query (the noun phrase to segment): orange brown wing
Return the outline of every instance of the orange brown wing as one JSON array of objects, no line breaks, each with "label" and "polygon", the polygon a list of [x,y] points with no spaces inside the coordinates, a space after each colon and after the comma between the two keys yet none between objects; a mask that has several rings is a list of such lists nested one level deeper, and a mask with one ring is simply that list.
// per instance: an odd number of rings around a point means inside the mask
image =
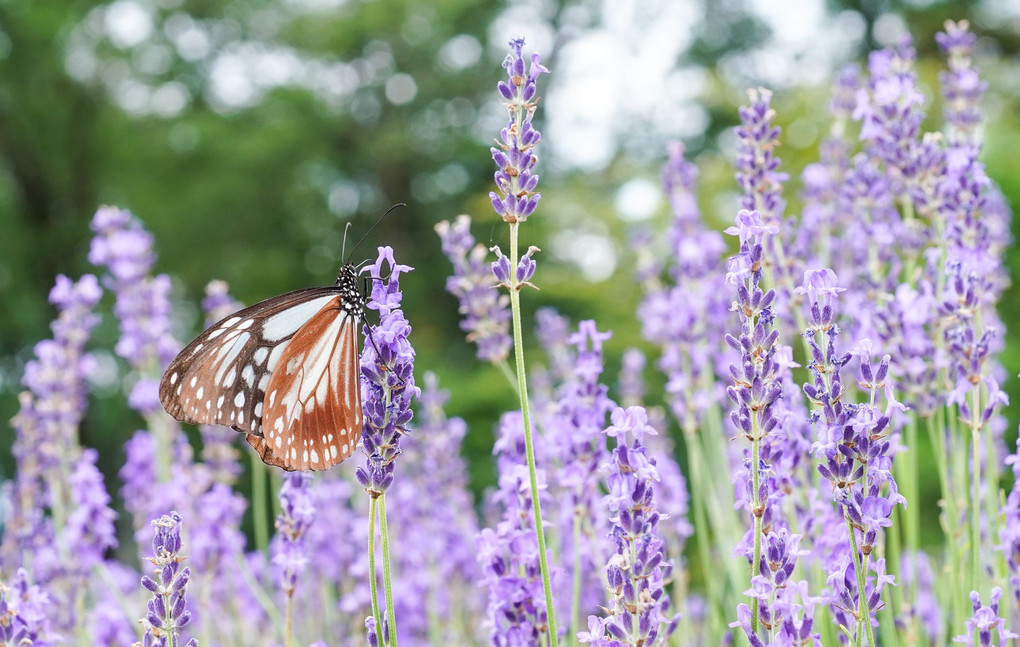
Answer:
[{"label": "orange brown wing", "polygon": [[360,374],[357,332],[359,318],[343,307],[342,297],[338,296],[326,304],[298,330],[283,352],[265,390],[261,423],[262,435],[247,433],[245,438],[267,463],[288,470],[325,470],[351,456],[361,436],[363,418],[360,391]]}]

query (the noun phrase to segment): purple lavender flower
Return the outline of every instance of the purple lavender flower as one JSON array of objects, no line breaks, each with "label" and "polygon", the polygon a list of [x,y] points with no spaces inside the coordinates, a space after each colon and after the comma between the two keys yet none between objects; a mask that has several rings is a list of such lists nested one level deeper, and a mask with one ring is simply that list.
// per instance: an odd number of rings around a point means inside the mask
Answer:
[{"label": "purple lavender flower", "polygon": [[586,320],[579,323],[577,332],[569,336],[568,342],[576,347],[573,376],[559,388],[558,405],[548,418],[556,430],[549,439],[558,464],[554,474],[557,487],[566,494],[559,500],[562,538],[560,555],[563,565],[569,564],[574,576],[573,597],[587,608],[598,603],[598,598],[589,599],[584,593],[598,591],[597,567],[602,564],[611,549],[604,540],[608,533],[608,520],[602,507],[597,505],[600,498],[598,470],[608,459],[604,433],[608,415],[615,405],[608,395],[608,388],[599,381],[603,371],[603,342],[610,338],[611,333],[598,331],[594,320]]},{"label": "purple lavender flower", "polygon": [[117,546],[116,534],[114,524],[117,514],[110,506],[111,499],[105,487],[102,475],[96,467],[98,452],[93,449],[85,449],[69,479],[73,509],[67,520],[64,539],[69,547],[73,547],[75,554],[75,564],[83,576],[87,576],[93,568],[102,563],[106,551]]},{"label": "purple lavender flower", "polygon": [[997,632],[999,643],[1020,637],[1020,635],[1005,628],[1005,620],[999,617],[999,604],[1002,594],[1001,588],[996,586],[992,589],[988,607],[984,606],[977,591],[972,591],[970,597],[973,607],[973,616],[966,621],[967,634],[953,637],[953,642],[965,643],[969,645],[978,645],[982,647],[989,647],[993,646],[992,631]]},{"label": "purple lavender flower", "polygon": [[539,176],[532,172],[537,160],[533,150],[542,135],[532,124],[532,118],[537,106],[537,80],[541,73],[548,73],[548,69],[541,65],[541,56],[534,52],[526,73],[522,52],[524,39],[513,39],[509,44],[511,51],[505,59],[503,65],[508,75],[508,80],[499,82],[498,88],[511,117],[501,133],[499,146],[490,149],[496,166],[495,181],[499,193],[490,192],[490,199],[497,214],[509,223],[524,222],[534,211],[540,198],[536,192]]},{"label": "purple lavender flower", "polygon": [[105,282],[117,297],[114,312],[120,322],[121,335],[115,351],[127,360],[135,370],[143,371],[143,375],[136,383],[129,397],[129,405],[144,415],[160,411],[158,392],[158,376],[153,374],[171,361],[180,347],[170,332],[170,280],[167,275],[149,276],[155,260],[152,237],[129,211],[110,207],[101,207],[96,213],[91,224],[94,234],[89,254],[89,262],[106,268],[110,273]]},{"label": "purple lavender flower", "polygon": [[949,71],[940,72],[939,76],[944,102],[944,115],[948,131],[947,140],[951,146],[977,143],[976,130],[982,120],[983,116],[978,104],[987,87],[986,83],[982,81],[977,70],[971,65],[971,54],[977,38],[969,29],[969,22],[962,20],[958,22],[946,21],[945,31],[935,34],[939,48],[947,55]]},{"label": "purple lavender flower", "polygon": [[[504,414],[500,423],[500,437],[494,449],[499,469],[499,487],[491,502],[500,509],[500,519],[495,528],[483,528],[475,539],[476,556],[482,571],[482,584],[488,589],[488,605],[484,625],[488,631],[490,643],[497,647],[524,647],[543,643],[547,632],[546,606],[541,577],[537,541],[533,526],[531,485],[524,452],[523,436],[524,432],[521,415],[518,411]],[[539,497],[546,491],[545,471],[539,468],[537,473]],[[559,589],[560,569],[553,568],[551,574],[555,589]],[[548,510],[548,500],[542,503]]]},{"label": "purple lavender flower", "polygon": [[452,223],[444,221],[436,225],[436,230],[441,239],[443,251],[453,265],[453,275],[447,278],[446,290],[457,297],[459,302],[459,311],[464,317],[460,324],[461,330],[467,333],[467,340],[477,344],[477,356],[484,361],[499,362],[507,358],[512,343],[509,330],[511,316],[508,297],[493,288],[491,274],[485,258],[487,251],[483,245],[477,244],[470,232],[470,217],[463,215],[457,217]]},{"label": "purple lavender flower", "polygon": [[29,645],[41,647],[51,647],[63,642],[63,638],[53,633],[50,627],[49,616],[53,610],[49,596],[36,585],[30,585],[27,572],[24,568],[19,568],[10,584],[0,581],[0,645]]},{"label": "purple lavender flower", "polygon": [[867,142],[872,153],[897,172],[901,179],[909,179],[915,175],[916,150],[923,113],[921,109],[925,97],[918,91],[914,67],[915,53],[909,36],[902,39],[896,48],[872,52],[869,58],[870,81],[867,88],[859,89],[857,97],[857,106],[852,117],[862,121],[860,137],[862,141]]},{"label": "purple lavender flower", "polygon": [[749,211],[759,211],[764,222],[772,226],[777,225],[783,218],[785,204],[781,196],[783,183],[788,179],[788,174],[777,171],[781,162],[774,152],[779,143],[780,128],[772,125],[771,121],[775,113],[770,104],[771,92],[763,88],[748,91],[751,105],[739,109],[742,125],[735,130],[740,143],[736,163],[737,171],[736,178],[743,191],[742,207]]},{"label": "purple lavender flower", "polygon": [[288,598],[293,597],[298,576],[304,571],[308,563],[308,550],[304,539],[309,527],[314,523],[316,514],[309,488],[311,476],[305,473],[296,472],[287,475],[280,490],[280,502],[281,510],[276,522],[277,533],[273,549],[273,562],[280,570],[280,587]]},{"label": "purple lavender flower", "polygon": [[[191,576],[190,568],[180,568],[184,558],[180,554],[181,546],[181,518],[175,511],[151,522],[156,529],[152,543],[153,555],[149,560],[155,567],[155,579],[145,575],[141,581],[143,587],[152,593],[153,597],[148,603],[146,616],[143,621],[146,630],[142,643],[146,647],[156,646],[165,647],[170,643],[177,644],[182,629],[191,622],[191,614],[186,605],[186,588]],[[186,647],[197,647],[198,643],[194,638],[187,642]]]},{"label": "purple lavender flower", "polygon": [[419,410],[420,423],[416,434],[403,443],[402,474],[387,491],[387,499],[400,513],[389,524],[395,545],[414,547],[394,552],[394,590],[400,592],[395,601],[395,615],[399,617],[398,637],[400,643],[433,644],[438,636],[443,644],[463,644],[485,636],[474,636],[477,624],[470,621],[484,615],[484,602],[476,591],[481,574],[472,540],[479,530],[469,485],[467,464],[459,452],[468,427],[462,419],[445,417],[443,406],[450,394],[439,389],[436,375],[426,372]]},{"label": "purple lavender flower", "polygon": [[[19,395],[20,410],[12,421],[15,433],[12,450],[17,466],[17,477],[4,486],[3,498],[7,507],[1,554],[6,566],[13,571],[31,558],[37,565],[33,576],[41,583],[48,579],[46,562],[55,557],[53,535],[67,520],[59,514],[70,505],[72,494],[67,475],[71,468],[69,463],[79,454],[78,427],[87,405],[87,380],[93,369],[93,361],[84,348],[99,317],[92,312],[102,295],[96,277],[87,274],[76,283],[61,274],[48,297],[60,312],[52,324],[53,338],[41,341],[34,347],[35,358],[26,363],[23,384],[29,389]],[[55,512],[55,518],[46,517],[47,506]]]},{"label": "purple lavender flower", "polygon": [[668,147],[669,157],[663,169],[663,185],[672,209],[672,221],[666,237],[669,244],[667,270],[672,283],[665,285],[660,284],[657,268],[649,267],[646,272],[655,272],[642,280],[647,290],[638,311],[644,337],[662,349],[656,365],[667,378],[667,400],[675,417],[685,432],[693,432],[705,411],[721,398],[722,390],[714,386],[715,358],[720,355],[718,339],[713,333],[728,319],[728,303],[721,285],[721,260],[725,245],[719,232],[706,229],[696,202],[696,167],[684,158],[683,146],[675,142]]},{"label": "purple lavender flower", "polygon": [[626,407],[638,405],[642,402],[645,392],[643,373],[647,361],[643,352],[636,348],[628,348],[623,353],[618,381],[618,391],[621,404]]},{"label": "purple lavender flower", "polygon": [[605,569],[610,596],[606,619],[589,618],[589,632],[579,632],[578,639],[600,647],[620,644],[638,647],[665,644],[679,622],[679,615],[668,617],[670,600],[665,588],[671,577],[673,563],[666,559],[663,539],[657,532],[661,516],[655,496],[655,484],[658,480],[655,460],[648,456],[643,441],[645,437],[657,433],[647,422],[647,415],[643,407],[632,407],[628,409],[616,408],[611,415],[612,423],[605,431],[606,435],[617,439],[617,446],[603,469],[606,474],[609,493],[605,499],[612,523],[611,536],[616,549]]},{"label": "purple lavender flower", "polygon": [[[362,389],[365,418],[363,438],[366,466],[357,468],[356,475],[361,484],[373,497],[383,493],[393,481],[394,459],[400,454],[399,441],[401,436],[408,433],[407,426],[413,415],[410,407],[411,399],[419,395],[420,391],[415,385],[413,372],[415,352],[408,339],[411,329],[400,308],[402,296],[399,286],[399,276],[414,269],[408,266],[395,263],[391,247],[380,247],[376,263],[366,268],[372,277],[372,292],[367,308],[380,311],[380,324],[373,326],[365,325],[365,335],[369,340],[361,356]],[[384,262],[390,268],[383,272]]]}]

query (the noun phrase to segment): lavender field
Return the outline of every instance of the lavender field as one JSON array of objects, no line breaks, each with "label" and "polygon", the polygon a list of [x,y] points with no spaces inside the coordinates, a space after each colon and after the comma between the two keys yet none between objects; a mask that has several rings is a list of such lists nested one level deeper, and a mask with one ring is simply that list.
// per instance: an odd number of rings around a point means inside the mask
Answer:
[{"label": "lavender field", "polygon": [[[941,115],[927,115],[910,40],[871,53],[865,69],[848,66],[835,78],[826,111],[829,130],[800,178],[785,173],[772,91],[750,88],[736,128],[735,184],[742,201],[734,213],[712,214],[697,198],[699,171],[679,141],[667,144],[661,187],[670,211],[668,229],[636,228],[628,242],[638,261],[619,276],[641,292],[635,317],[650,355],[634,346],[622,355],[619,375],[606,372],[605,343],[613,334],[595,312],[578,321],[533,303],[542,282],[542,251],[527,221],[557,217],[540,200],[542,86],[552,71],[520,40],[512,40],[491,101],[507,108],[507,126],[493,134],[491,212],[448,216],[421,245],[441,246],[449,276],[428,276],[457,298],[464,343],[504,377],[504,411],[494,429],[467,427],[431,367],[416,361],[416,320],[405,312],[401,281],[415,274],[399,247],[362,248],[369,288],[360,367],[365,420],[363,444],[347,462],[326,472],[286,472],[263,465],[235,430],[212,425],[187,430],[164,412],[158,392],[162,372],[188,340],[176,335],[171,280],[153,270],[160,241],[146,228],[146,214],[102,205],[91,220],[90,275],[56,277],[49,299],[55,313],[51,337],[35,345],[12,426],[17,473],[3,484],[0,556],[0,645],[360,645],[628,646],[747,645],[1006,645],[1020,633],[1020,452],[1005,419],[1004,329],[997,307],[1009,283],[1010,208],[981,162],[984,83],[972,50],[977,39],[962,20],[939,32]],[[145,422],[127,441],[117,479],[105,479],[78,430],[91,405],[96,325],[113,317],[128,406]],[[212,280],[201,304],[207,326],[239,309],[225,282]],[[478,495],[470,485],[469,465],[494,463],[499,484]],[[495,434],[492,456],[461,452],[466,434]],[[482,244],[493,223],[508,228],[509,247]],[[791,194],[803,205],[798,214],[786,207]],[[241,529],[249,509],[254,529]]]}]

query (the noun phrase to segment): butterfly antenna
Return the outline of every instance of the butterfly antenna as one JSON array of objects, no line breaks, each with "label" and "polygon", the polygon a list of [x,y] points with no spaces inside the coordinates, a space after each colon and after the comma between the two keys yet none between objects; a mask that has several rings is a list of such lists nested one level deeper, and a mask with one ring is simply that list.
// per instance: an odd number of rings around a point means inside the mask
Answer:
[{"label": "butterfly antenna", "polygon": [[346,225],[342,242],[342,249],[341,258],[345,258],[346,256],[345,250],[347,235],[352,224],[349,220]]},{"label": "butterfly antenna", "polygon": [[[386,216],[397,208],[406,206],[406,203],[397,203],[392,206],[383,214],[376,221],[352,249],[351,256],[364,241],[383,220]],[[349,257],[345,257],[345,264],[349,261]]]}]

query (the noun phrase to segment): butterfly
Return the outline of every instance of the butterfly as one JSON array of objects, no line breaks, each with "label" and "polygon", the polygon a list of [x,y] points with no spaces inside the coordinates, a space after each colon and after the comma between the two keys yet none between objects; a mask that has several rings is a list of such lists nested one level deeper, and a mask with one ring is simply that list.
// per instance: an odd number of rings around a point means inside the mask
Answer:
[{"label": "butterfly", "polygon": [[242,433],[264,462],[288,470],[325,470],[351,456],[361,437],[363,424],[360,378],[358,329],[367,299],[358,287],[357,268],[348,261],[340,269],[334,286],[301,289],[271,298],[234,313],[212,325],[187,345],[168,366],[160,384],[160,401],[167,412],[176,419],[187,423],[227,425]]}]

